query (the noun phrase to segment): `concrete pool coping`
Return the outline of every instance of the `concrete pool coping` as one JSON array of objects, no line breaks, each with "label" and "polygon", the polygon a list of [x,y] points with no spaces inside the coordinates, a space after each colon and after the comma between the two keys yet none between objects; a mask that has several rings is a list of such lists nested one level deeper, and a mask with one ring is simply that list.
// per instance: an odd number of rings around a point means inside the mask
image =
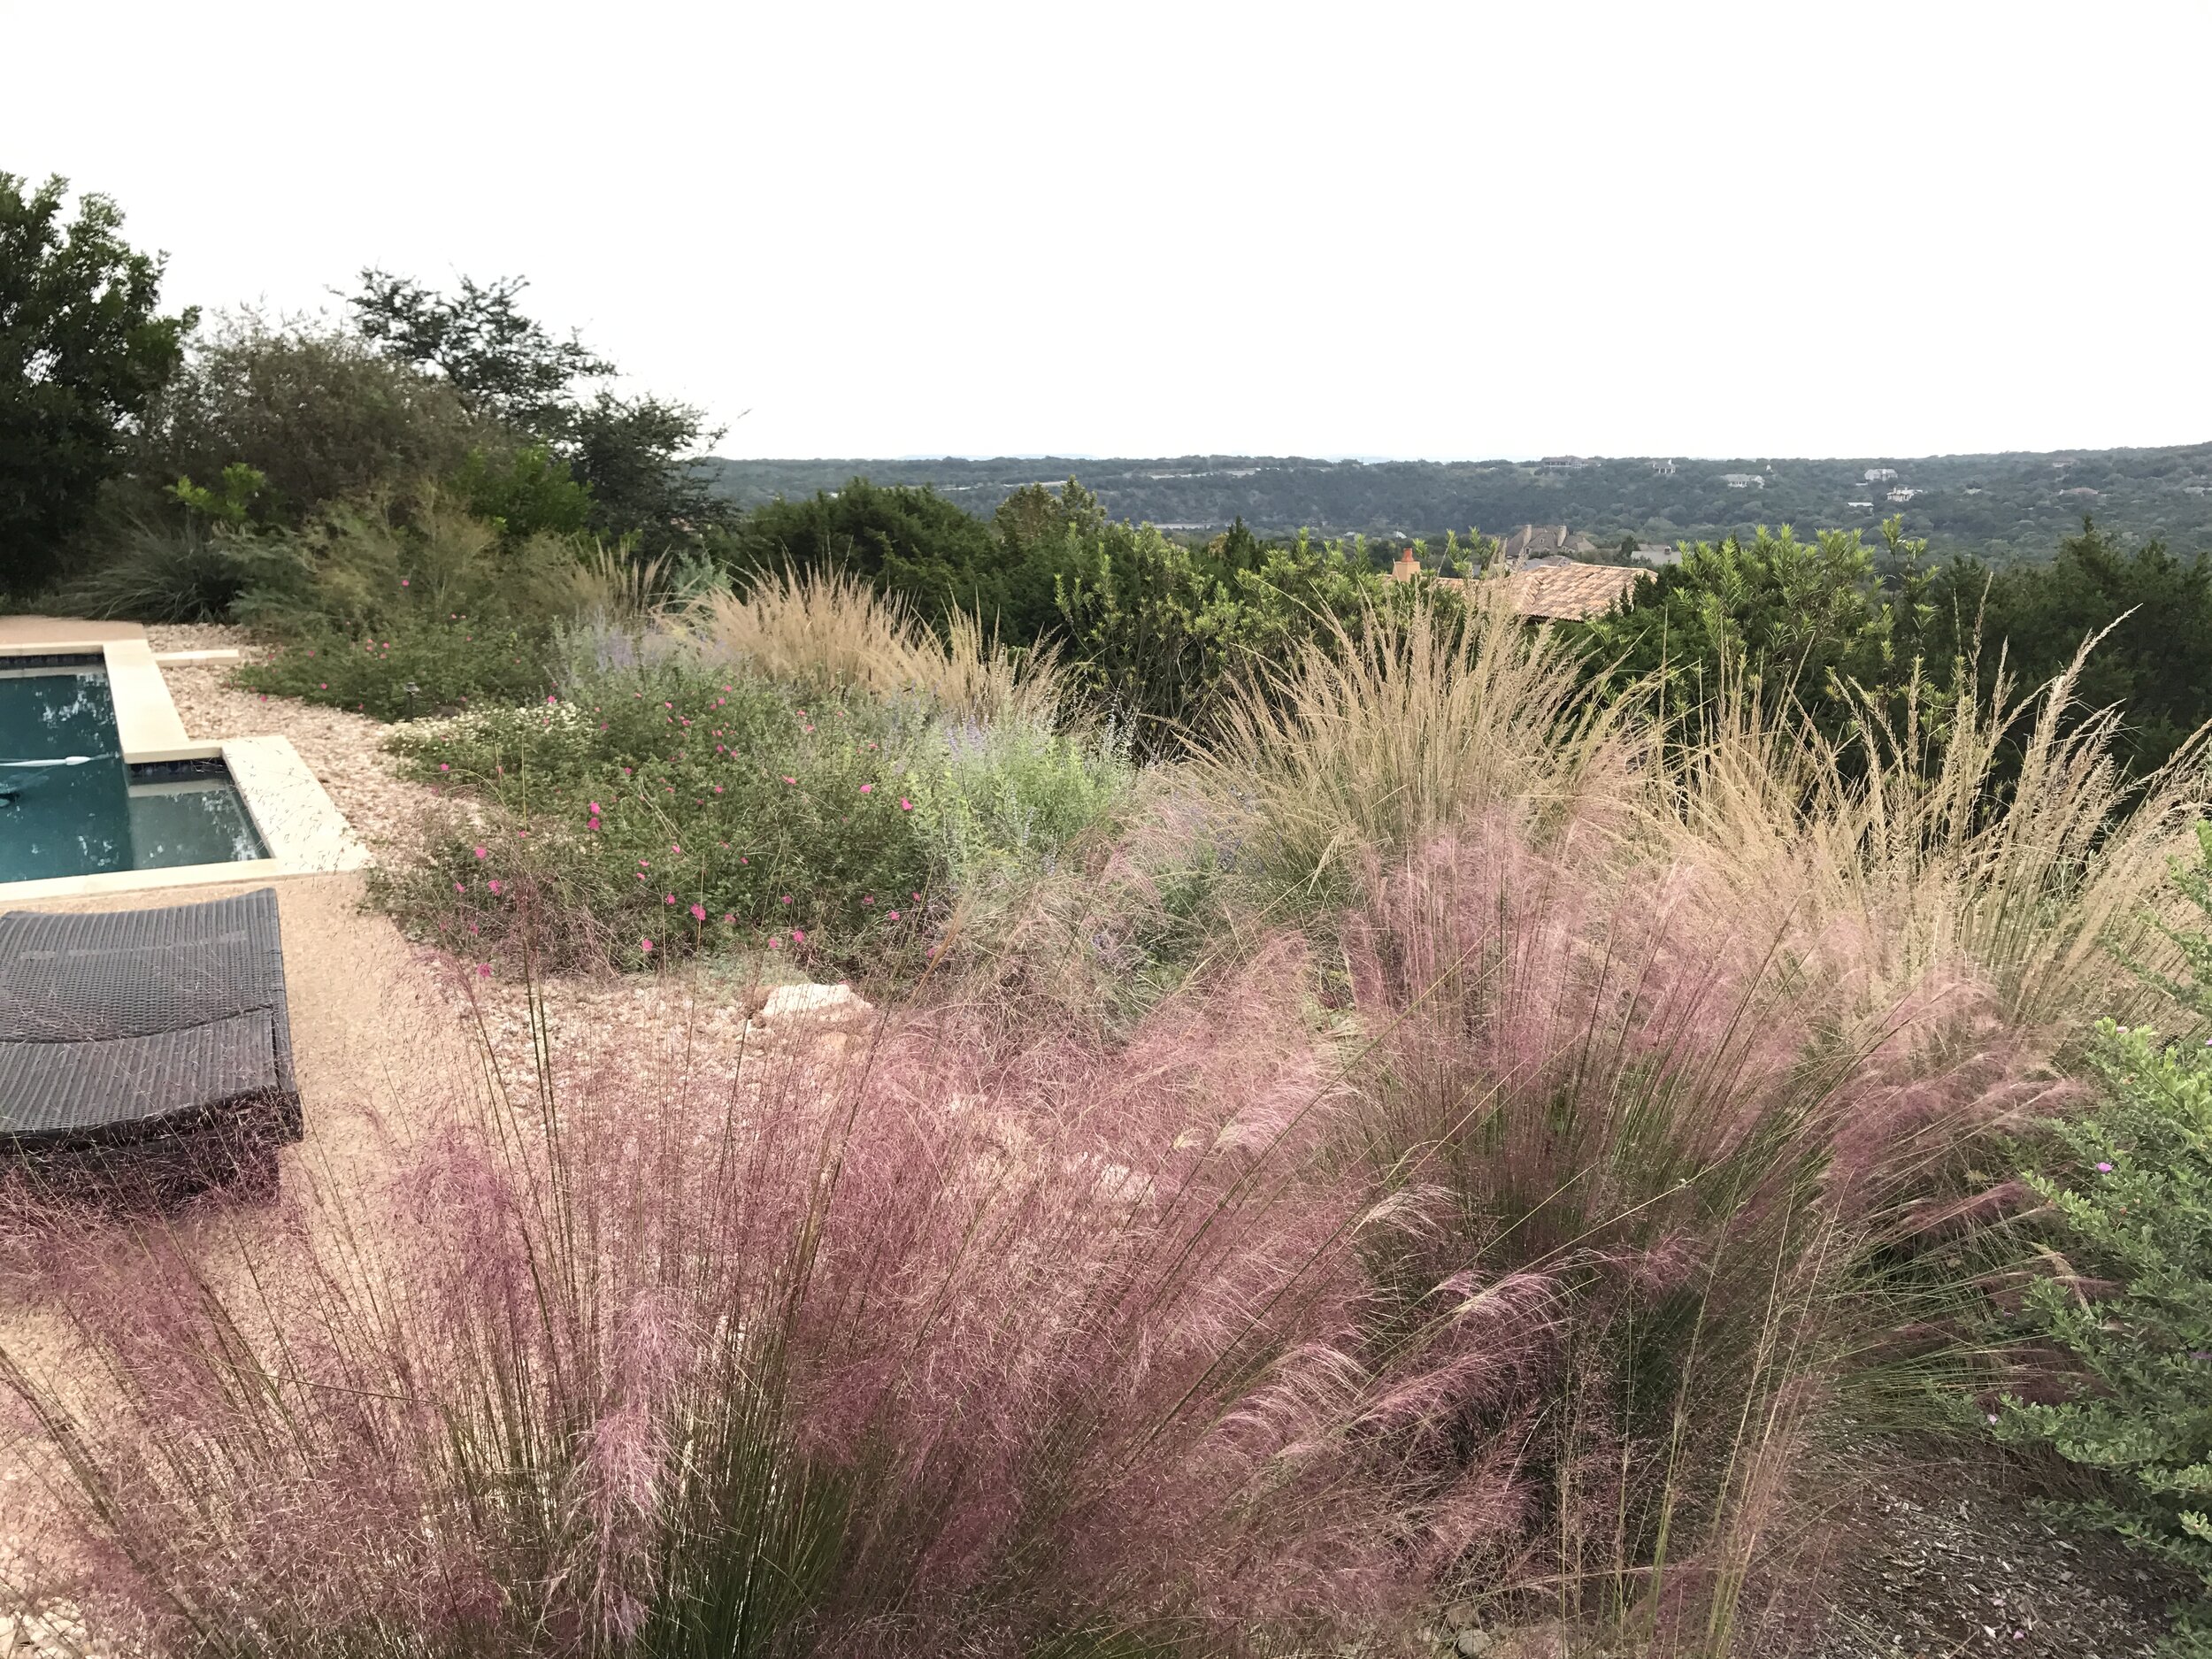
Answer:
[{"label": "concrete pool coping", "polygon": [[270,856],[261,859],[0,882],[0,902],[56,898],[341,872],[363,868],[371,856],[288,738],[278,735],[196,742],[189,738],[171,699],[155,654],[141,630],[57,621],[50,634],[22,626],[23,618],[11,618],[16,625],[0,634],[0,671],[22,657],[97,657],[104,664],[123,762],[127,764],[220,759]]}]

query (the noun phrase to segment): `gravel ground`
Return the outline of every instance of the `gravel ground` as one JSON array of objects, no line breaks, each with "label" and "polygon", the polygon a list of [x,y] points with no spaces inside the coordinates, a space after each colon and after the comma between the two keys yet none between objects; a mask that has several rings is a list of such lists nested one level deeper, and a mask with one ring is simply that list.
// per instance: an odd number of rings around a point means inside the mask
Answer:
[{"label": "gravel ground", "polygon": [[[1985,1461],[1908,1461],[1896,1447],[1855,1446],[1832,1472],[1843,1499],[1814,1530],[1757,1650],[1763,1659],[1950,1659],[2004,1653],[2023,1659],[2131,1659],[2153,1654],[2185,1586],[2115,1542],[2045,1521],[2004,1465]],[[1809,1492],[1831,1484],[1816,1466],[1802,1485]]]},{"label": "gravel ground", "polygon": [[[404,853],[438,803],[434,790],[400,779],[391,758],[380,751],[389,726],[364,715],[246,690],[232,685],[233,664],[165,664],[163,676],[188,735],[196,740],[270,735],[288,737],[364,842],[380,856]],[[253,649],[245,631],[219,625],[150,626],[147,638],[156,652],[229,648]]]}]

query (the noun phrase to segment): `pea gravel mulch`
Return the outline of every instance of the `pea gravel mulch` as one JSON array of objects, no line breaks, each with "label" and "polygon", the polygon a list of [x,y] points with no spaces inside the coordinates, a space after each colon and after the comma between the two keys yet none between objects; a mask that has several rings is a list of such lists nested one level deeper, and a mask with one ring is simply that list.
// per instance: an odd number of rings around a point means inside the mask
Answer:
[{"label": "pea gravel mulch", "polygon": [[[365,715],[248,690],[232,684],[236,664],[227,663],[165,664],[161,672],[187,733],[196,741],[275,734],[288,739],[357,834],[380,859],[411,849],[420,826],[440,805],[434,791],[400,778],[394,759],[380,751],[390,726]],[[219,624],[149,626],[147,638],[155,652],[225,649],[256,649],[247,631]]]}]

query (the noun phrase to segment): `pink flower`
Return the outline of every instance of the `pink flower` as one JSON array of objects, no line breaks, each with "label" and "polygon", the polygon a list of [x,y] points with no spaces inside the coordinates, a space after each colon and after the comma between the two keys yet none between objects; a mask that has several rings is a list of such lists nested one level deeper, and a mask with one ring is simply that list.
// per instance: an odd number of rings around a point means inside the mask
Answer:
[{"label": "pink flower", "polygon": [[476,970],[479,978],[490,978],[491,971],[489,964],[478,964]]},{"label": "pink flower", "polygon": [[549,705],[556,703],[557,700],[556,696],[552,695],[549,695],[546,699],[546,702]]},{"label": "pink flower", "polygon": [[780,936],[771,935],[767,941],[767,947],[771,949],[779,949],[780,945]]},{"label": "pink flower", "polygon": [[910,811],[914,809],[909,798],[902,796],[899,801],[898,805],[902,810]]},{"label": "pink flower", "polygon": [[874,787],[872,783],[864,783],[860,787],[859,792],[864,795],[872,793]]},{"label": "pink flower", "polygon": [[725,925],[733,924],[734,919],[733,913],[726,912],[721,918]]},{"label": "pink flower", "polygon": [[488,884],[489,891],[495,895],[503,891],[502,881],[497,879],[492,879]]},{"label": "pink flower", "polygon": [[678,854],[681,854],[681,849],[680,844],[676,843],[672,843],[672,853]]},{"label": "pink flower", "polygon": [[875,902],[872,895],[864,895],[862,902],[864,906],[872,906]]},{"label": "pink flower", "polygon": [[448,772],[451,770],[449,763],[441,763],[439,767],[440,772]]},{"label": "pink flower", "polygon": [[409,579],[402,578],[400,584],[403,588],[411,586]]},{"label": "pink flower", "polygon": [[688,908],[695,920],[701,922],[705,922],[707,914],[702,903],[695,902]]},{"label": "pink flower", "polygon": [[901,919],[901,914],[898,910],[888,911],[888,919],[895,922]]},{"label": "pink flower", "polygon": [[712,787],[712,792],[718,794],[724,793],[724,787],[718,784]]},{"label": "pink flower", "polygon": [[787,785],[795,785],[796,780],[795,777],[789,776],[783,776],[782,780]]},{"label": "pink flower", "polygon": [[595,817],[601,814],[603,809],[600,803],[594,800],[588,803],[588,810],[589,814]]},{"label": "pink flower", "polygon": [[641,938],[641,951],[649,956],[654,948],[653,941],[649,938]]},{"label": "pink flower", "polygon": [[792,937],[795,943],[803,942],[805,936],[803,930],[795,927],[792,931]]},{"label": "pink flower", "polygon": [[675,896],[672,894],[665,894],[664,899],[664,905],[673,906],[676,902]]},{"label": "pink flower", "polygon": [[457,894],[465,893],[465,889],[463,883],[457,881],[454,885],[454,889]]},{"label": "pink flower", "polygon": [[480,844],[474,847],[474,855],[480,861],[488,857],[488,849]]},{"label": "pink flower", "polygon": [[598,831],[601,826],[600,819],[595,817],[589,820],[588,827],[590,831]]},{"label": "pink flower", "polygon": [[327,689],[327,682],[319,682],[319,689]]},{"label": "pink flower", "polygon": [[792,895],[787,895],[780,896],[780,902],[784,904],[788,905],[793,902]]},{"label": "pink flower", "polygon": [[2111,1172],[2115,1166],[2109,1162],[2100,1161],[2095,1166],[2100,1172]]}]

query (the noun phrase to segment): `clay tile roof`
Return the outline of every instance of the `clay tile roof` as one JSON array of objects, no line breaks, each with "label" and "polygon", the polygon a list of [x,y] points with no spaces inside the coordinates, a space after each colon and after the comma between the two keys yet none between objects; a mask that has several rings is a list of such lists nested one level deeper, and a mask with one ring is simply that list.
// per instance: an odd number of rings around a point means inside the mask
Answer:
[{"label": "clay tile roof", "polygon": [[1509,574],[1509,593],[1516,609],[1525,616],[1544,619],[1580,619],[1609,611],[1630,592],[1641,572],[1630,567],[1578,564],[1549,565]]}]

